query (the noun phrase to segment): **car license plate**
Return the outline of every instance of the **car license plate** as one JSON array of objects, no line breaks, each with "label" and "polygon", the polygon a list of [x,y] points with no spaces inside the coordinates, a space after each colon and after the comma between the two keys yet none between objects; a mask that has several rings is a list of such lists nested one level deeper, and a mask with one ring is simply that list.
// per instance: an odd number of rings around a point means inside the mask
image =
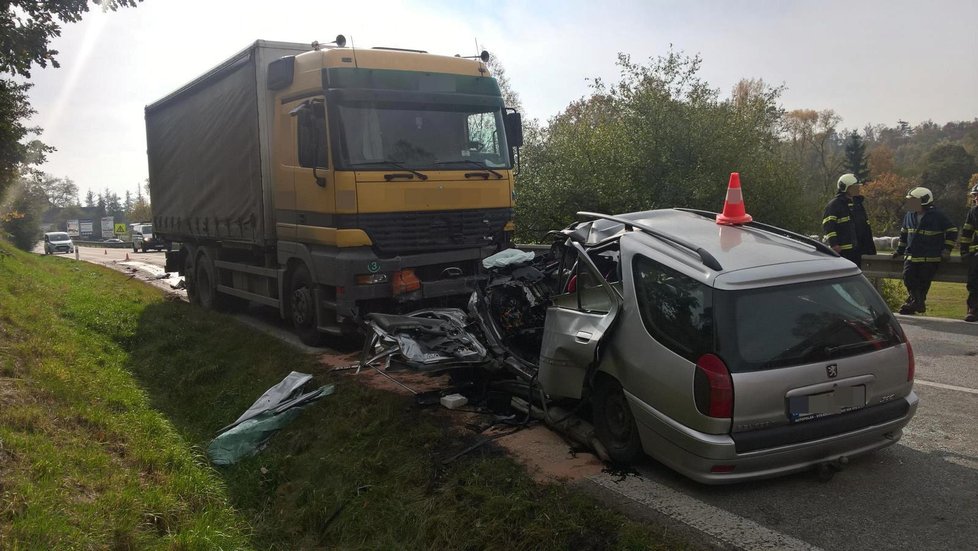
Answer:
[{"label": "car license plate", "polygon": [[789,397],[788,401],[789,419],[793,422],[809,420],[829,415],[833,415],[859,409],[865,406],[865,397],[866,393],[865,384],[845,387],[840,387],[827,392],[809,395]]}]

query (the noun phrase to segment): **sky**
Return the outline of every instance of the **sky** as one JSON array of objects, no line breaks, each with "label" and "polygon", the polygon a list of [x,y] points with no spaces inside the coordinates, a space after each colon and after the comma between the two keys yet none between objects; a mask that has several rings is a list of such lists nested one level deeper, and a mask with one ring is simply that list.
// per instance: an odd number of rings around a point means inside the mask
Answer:
[{"label": "sky", "polygon": [[860,129],[865,125],[973,120],[978,117],[978,0],[794,0],[648,0],[560,1],[470,0],[466,2],[401,0],[344,2],[284,0],[145,0],[136,7],[103,14],[97,7],[79,23],[66,25],[50,47],[59,51],[60,68],[33,69],[31,103],[38,112],[31,123],[44,128],[40,140],[58,149],[41,169],[54,176],[73,179],[83,200],[87,191],[134,192],[147,177],[143,108],[260,39],[294,42],[329,42],[341,33],[357,48],[384,46],[427,50],[432,53],[474,55],[484,47],[501,62],[524,107],[524,117],[546,121],[589,92],[589,82],[596,77],[615,82],[617,53],[626,53],[639,63],[674,50],[702,56],[700,77],[726,96],[740,78],[756,78],[787,87],[781,98],[785,109],[834,109],[842,118],[841,127]]}]

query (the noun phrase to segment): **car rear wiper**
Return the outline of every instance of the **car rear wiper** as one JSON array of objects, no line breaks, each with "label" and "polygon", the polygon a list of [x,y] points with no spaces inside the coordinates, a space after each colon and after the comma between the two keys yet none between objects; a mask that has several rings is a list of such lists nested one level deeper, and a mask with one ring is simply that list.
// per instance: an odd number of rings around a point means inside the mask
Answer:
[{"label": "car rear wiper", "polygon": [[418,171],[407,167],[401,163],[389,160],[384,160],[382,161],[371,161],[351,164],[349,166],[353,167],[375,165],[388,165],[393,167],[410,173],[416,176],[423,181],[428,179],[428,176]]},{"label": "car rear wiper", "polygon": [[455,160],[453,161],[443,161],[435,162],[434,165],[459,164],[467,164],[478,167],[491,173],[496,176],[497,180],[503,178],[503,175],[499,172],[491,168],[483,162],[481,162],[470,160]]},{"label": "car rear wiper", "polygon": [[872,339],[874,340],[869,340],[846,344],[828,347],[824,348],[827,355],[831,355],[837,352],[854,349],[867,346],[870,346],[878,349],[883,344],[887,343],[887,339]]}]

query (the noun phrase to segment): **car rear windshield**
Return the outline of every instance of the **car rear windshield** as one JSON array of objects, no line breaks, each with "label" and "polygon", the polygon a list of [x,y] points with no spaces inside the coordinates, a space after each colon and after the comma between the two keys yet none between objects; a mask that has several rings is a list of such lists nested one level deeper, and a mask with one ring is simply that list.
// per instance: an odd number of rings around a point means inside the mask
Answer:
[{"label": "car rear windshield", "polygon": [[762,370],[824,361],[861,354],[893,346],[902,342],[900,329],[884,302],[863,276],[845,278],[736,292],[726,291],[716,293],[722,307],[718,351],[733,372]]}]

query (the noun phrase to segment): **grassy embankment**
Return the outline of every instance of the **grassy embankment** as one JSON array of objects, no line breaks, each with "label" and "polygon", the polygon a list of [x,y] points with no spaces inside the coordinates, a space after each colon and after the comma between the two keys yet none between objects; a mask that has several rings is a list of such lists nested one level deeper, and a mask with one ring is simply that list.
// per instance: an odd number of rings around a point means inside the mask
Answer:
[{"label": "grassy embankment", "polygon": [[[0,549],[112,548],[117,549],[239,549],[361,548],[524,549],[684,548],[686,544],[650,526],[633,523],[573,490],[559,486],[534,484],[518,465],[489,446],[445,466],[440,461],[467,446],[436,411],[416,410],[404,397],[367,389],[344,377],[331,377],[311,358],[223,317],[165,299],[161,293],[121,274],[87,264],[23,254],[0,242],[13,256],[0,261]],[[259,455],[230,468],[212,469],[201,452],[215,430],[233,420],[258,396],[292,370],[316,373],[318,383],[336,382],[338,392],[309,408]]]}]

